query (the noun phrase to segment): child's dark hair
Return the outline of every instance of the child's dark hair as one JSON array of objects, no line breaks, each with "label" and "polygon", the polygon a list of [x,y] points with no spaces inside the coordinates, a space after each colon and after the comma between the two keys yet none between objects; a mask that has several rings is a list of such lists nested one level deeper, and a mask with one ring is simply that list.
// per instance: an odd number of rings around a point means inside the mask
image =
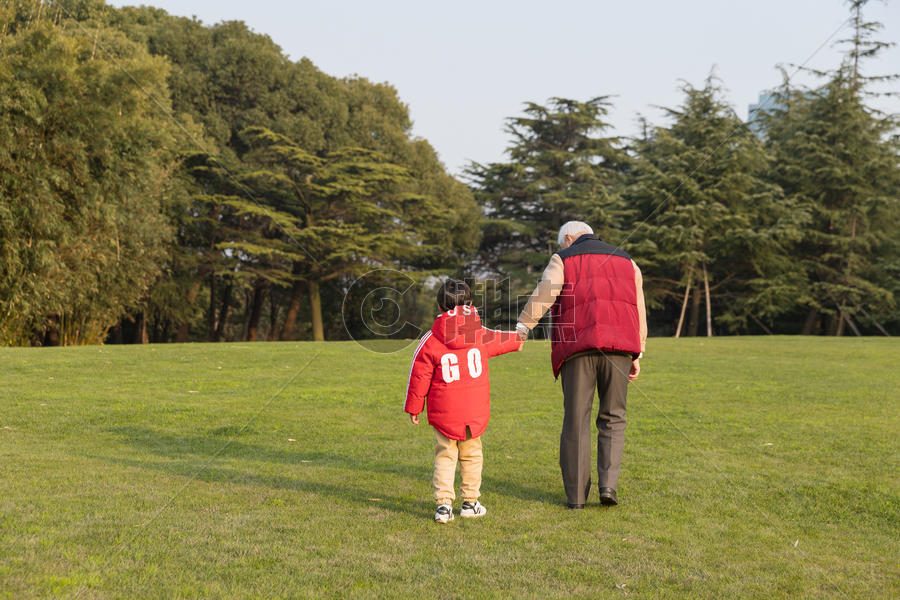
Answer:
[{"label": "child's dark hair", "polygon": [[460,305],[471,305],[472,303],[470,286],[461,280],[447,279],[438,290],[437,295],[437,303],[442,311],[448,311]]}]

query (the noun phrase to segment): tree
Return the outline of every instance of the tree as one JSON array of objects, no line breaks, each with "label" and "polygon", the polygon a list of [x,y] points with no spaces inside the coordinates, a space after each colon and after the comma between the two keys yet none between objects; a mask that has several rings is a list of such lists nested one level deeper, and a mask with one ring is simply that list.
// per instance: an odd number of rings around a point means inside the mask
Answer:
[{"label": "tree", "polygon": [[[377,152],[383,161],[407,170],[402,183],[395,182],[395,194],[427,198],[429,205],[440,204],[443,218],[435,219],[435,211],[407,201],[401,221],[423,239],[416,252],[401,252],[390,261],[402,269],[436,269],[459,264],[477,241],[477,208],[467,188],[448,175],[427,141],[411,138],[408,110],[389,84],[374,84],[363,78],[336,79],[319,71],[307,58],[292,63],[269,38],[249,31],[243,23],[233,22],[207,27],[194,20],[173,17],[160,10],[144,7],[120,9],[112,18],[131,38],[145,42],[152,53],[167,56],[173,64],[170,85],[175,112],[185,112],[204,125],[209,136],[195,141],[189,171],[193,181],[193,205],[176,220],[182,254],[173,258],[170,273],[181,281],[182,303],[209,297],[206,328],[210,339],[226,337],[230,321],[243,305],[242,336],[253,337],[254,323],[265,316],[261,305],[268,305],[268,337],[292,338],[305,293],[320,307],[321,285],[329,286],[325,294],[339,294],[348,286],[349,269],[334,278],[312,283],[302,275],[321,258],[299,247],[294,222],[284,231],[272,216],[306,219],[306,215],[283,210],[283,199],[255,172],[275,167],[274,163],[259,163],[262,156],[241,133],[249,127],[261,128],[281,137],[316,159],[330,164],[336,154],[352,147]],[[327,324],[318,320],[319,311],[311,311],[315,331],[324,333]],[[170,289],[170,282],[160,281],[161,289]],[[196,314],[191,309],[181,309],[178,314]],[[183,333],[187,328],[183,322],[177,329]]]},{"label": "tree", "polygon": [[[290,139],[263,128],[250,128],[244,132],[248,146],[254,150],[247,158],[261,167],[247,176],[247,182],[262,190],[270,205],[266,208],[279,216],[286,239],[280,242],[289,247],[291,241],[295,242],[293,261],[295,277],[306,280],[309,292],[314,340],[324,340],[320,287],[323,283],[346,276],[357,276],[375,268],[398,267],[413,260],[416,254],[427,253],[429,249],[422,235],[409,225],[406,214],[440,216],[434,198],[402,191],[410,179],[409,172],[375,151],[349,147],[318,157],[306,151]],[[232,241],[231,247],[253,253],[261,252],[260,246],[247,247]]]},{"label": "tree", "polygon": [[412,137],[408,107],[401,102],[395,89],[391,85],[373,83],[364,78],[354,77],[343,80],[348,113],[345,146],[360,147],[381,153],[390,161],[406,169],[410,176],[402,186],[402,192],[429,199],[430,209],[424,210],[413,204],[403,214],[408,227],[422,237],[422,246],[417,251],[401,258],[399,264],[409,271],[459,269],[478,246],[481,234],[478,225],[479,211],[471,192],[463,183],[450,176],[427,140]]},{"label": "tree", "polygon": [[[145,43],[153,54],[164,56],[173,63],[170,85],[174,113],[187,114],[204,126],[205,135],[191,139],[188,166],[190,201],[172,214],[180,243],[172,249],[167,274],[147,298],[151,305],[157,296],[177,301],[168,307],[168,319],[178,319],[176,339],[186,340],[190,330],[205,331],[207,339],[218,340],[228,337],[256,338],[264,302],[275,300],[279,289],[295,283],[271,250],[263,257],[227,245],[239,239],[243,245],[272,246],[283,236],[261,207],[266,203],[241,177],[251,169],[241,159],[246,150],[239,133],[250,125],[273,128],[318,149],[327,145],[327,129],[347,118],[340,85],[305,59],[296,63],[289,60],[268,36],[253,33],[242,22],[226,22],[208,28],[198,21],[171,16],[159,9],[127,7],[113,12],[109,19],[134,39]],[[205,325],[197,320],[199,300],[207,302]],[[166,293],[175,287],[181,294]]]},{"label": "tree", "polygon": [[[504,304],[509,307],[516,295],[530,292],[535,272],[544,266],[555,248],[558,229],[568,220],[586,220],[603,236],[614,235],[622,214],[618,195],[629,159],[618,138],[603,136],[610,126],[603,120],[610,106],[608,97],[602,96],[582,102],[563,98],[551,98],[545,106],[527,102],[524,116],[507,119],[506,131],[513,139],[507,151],[510,163],[470,164],[467,173],[476,197],[483,209],[482,242],[478,258],[470,267],[475,274],[508,278],[511,293]],[[510,318],[501,308],[502,317]]]},{"label": "tree", "polygon": [[863,70],[864,60],[875,56],[889,44],[872,39],[881,25],[865,21],[861,12],[867,1],[857,0],[850,3],[853,36],[841,42],[849,48],[840,66],[832,72],[815,72],[828,80],[815,90],[793,88],[787,79],[778,92],[778,106],[764,117],[767,144],[776,158],[773,178],[797,205],[810,213],[812,221],[794,249],[796,290],[793,306],[806,311],[802,333],[814,333],[820,314],[828,318],[824,332],[841,336],[846,324],[860,334],[856,321],[861,318],[878,327],[881,320],[896,320],[896,269],[898,241],[897,219],[900,214],[900,145],[897,138],[897,115],[884,115],[866,105],[872,85],[898,76],[867,76]]},{"label": "tree", "polygon": [[760,141],[721,98],[721,88],[712,74],[701,89],[683,83],[684,103],[677,109],[664,109],[674,122],[668,127],[645,128],[645,135],[634,145],[637,156],[632,182],[626,195],[639,217],[631,243],[640,249],[649,304],[679,315],[672,325],[676,338],[682,333],[689,298],[693,293],[686,334],[695,336],[700,328],[701,299],[705,296],[707,335],[713,335],[713,293],[720,307],[715,320],[730,329],[745,328],[748,318],[760,318],[759,286],[783,265],[784,244],[797,235],[804,216],[791,210],[778,189],[762,179],[771,162]]},{"label": "tree", "polygon": [[[14,3],[2,14],[5,34],[0,37],[0,171],[0,339],[5,343],[98,343],[131,304],[138,302],[156,276],[171,233],[163,211],[164,199],[169,193],[180,129],[161,114],[157,102],[166,103],[166,61],[149,56],[143,48],[104,26],[64,27],[65,17],[51,5],[43,13],[35,3]],[[97,7],[85,2],[85,10]]]}]

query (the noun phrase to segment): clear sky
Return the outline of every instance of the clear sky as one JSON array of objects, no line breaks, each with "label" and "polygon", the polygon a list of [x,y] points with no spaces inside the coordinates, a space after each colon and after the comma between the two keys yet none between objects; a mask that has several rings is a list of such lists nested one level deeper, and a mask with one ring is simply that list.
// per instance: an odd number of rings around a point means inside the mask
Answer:
[{"label": "clear sky", "polygon": [[[729,100],[743,119],[760,91],[781,83],[776,65],[800,64],[816,53],[806,66],[828,70],[839,63],[841,51],[831,45],[851,32],[846,25],[826,46],[819,48],[850,15],[842,0],[756,0],[748,3],[731,0],[494,0],[442,2],[395,0],[326,0],[299,2],[267,0],[110,0],[115,6],[149,3],[176,15],[195,16],[210,25],[224,20],[243,20],[256,32],[268,34],[293,59],[308,57],[324,72],[341,77],[353,74],[394,84],[414,119],[414,134],[429,139],[451,172],[458,173],[469,160],[484,162],[502,161],[509,139],[503,131],[504,118],[519,114],[525,101],[543,102],[552,96],[580,99],[613,94],[614,108],[609,117],[616,135],[635,135],[638,113],[661,125],[666,122],[654,105],[675,107],[680,103],[679,79],[699,86],[713,67],[722,80]],[[900,41],[900,2],[871,1],[864,16],[884,24],[879,40]],[[871,74],[900,72],[900,48],[894,47],[866,67]],[[900,99],[878,100],[880,108],[900,113]]]}]

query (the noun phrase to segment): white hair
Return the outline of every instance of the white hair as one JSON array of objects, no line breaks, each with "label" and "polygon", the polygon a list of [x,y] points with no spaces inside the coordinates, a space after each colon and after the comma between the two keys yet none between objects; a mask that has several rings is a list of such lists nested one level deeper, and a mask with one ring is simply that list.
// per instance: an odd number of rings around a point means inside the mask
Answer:
[{"label": "white hair", "polygon": [[586,223],[579,221],[569,221],[560,228],[558,235],[558,245],[562,246],[565,240],[565,236],[568,235],[576,237],[580,234],[592,234],[594,233],[591,227]]}]

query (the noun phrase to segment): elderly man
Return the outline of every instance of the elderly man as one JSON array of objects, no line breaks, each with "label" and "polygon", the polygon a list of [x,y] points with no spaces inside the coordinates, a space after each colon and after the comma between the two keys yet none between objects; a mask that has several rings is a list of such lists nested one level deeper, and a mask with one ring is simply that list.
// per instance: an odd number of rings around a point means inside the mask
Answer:
[{"label": "elderly man", "polygon": [[553,255],[540,281],[519,317],[517,329],[522,340],[547,311],[552,308],[551,358],[554,375],[561,378],[564,397],[564,417],[560,442],[560,465],[569,509],[583,509],[591,484],[591,440],[590,421],[595,387],[599,396],[597,469],[601,505],[618,504],[617,489],[624,443],[627,383],[637,379],[647,334],[646,315],[640,270],[627,253],[599,239],[588,224],[572,220],[561,227],[558,237],[560,250]]}]

